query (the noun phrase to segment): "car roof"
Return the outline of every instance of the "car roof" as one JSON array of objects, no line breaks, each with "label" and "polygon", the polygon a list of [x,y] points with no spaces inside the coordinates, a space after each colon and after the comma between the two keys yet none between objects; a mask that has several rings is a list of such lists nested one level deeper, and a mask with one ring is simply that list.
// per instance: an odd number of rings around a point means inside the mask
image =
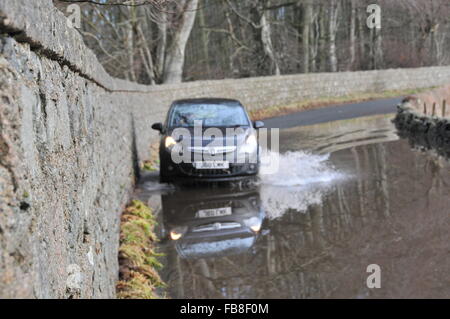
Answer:
[{"label": "car roof", "polygon": [[173,102],[173,105],[186,104],[221,104],[226,105],[235,104],[242,105],[239,101],[234,99],[220,98],[193,98],[191,99],[183,99],[177,100]]}]

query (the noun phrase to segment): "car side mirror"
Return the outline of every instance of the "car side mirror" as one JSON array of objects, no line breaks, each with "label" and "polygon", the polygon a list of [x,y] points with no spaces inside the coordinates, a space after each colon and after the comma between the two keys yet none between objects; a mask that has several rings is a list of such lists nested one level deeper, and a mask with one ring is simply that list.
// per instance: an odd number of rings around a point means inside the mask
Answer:
[{"label": "car side mirror", "polygon": [[161,132],[163,131],[163,124],[161,123],[155,123],[152,125],[152,129]]},{"label": "car side mirror", "polygon": [[254,128],[257,129],[263,128],[265,126],[264,122],[260,121],[255,121],[254,124]]}]

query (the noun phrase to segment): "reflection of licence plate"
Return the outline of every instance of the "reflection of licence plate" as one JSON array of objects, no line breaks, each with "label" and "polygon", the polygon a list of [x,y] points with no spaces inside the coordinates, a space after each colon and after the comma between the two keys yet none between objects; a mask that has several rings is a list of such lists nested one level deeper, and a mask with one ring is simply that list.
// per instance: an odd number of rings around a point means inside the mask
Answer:
[{"label": "reflection of licence plate", "polygon": [[229,167],[229,162],[227,161],[204,161],[200,162],[194,162],[194,167],[197,169],[228,169]]},{"label": "reflection of licence plate", "polygon": [[227,208],[209,209],[203,210],[199,210],[196,215],[197,218],[205,218],[216,217],[227,216],[232,214],[232,210],[231,207],[225,207]]}]

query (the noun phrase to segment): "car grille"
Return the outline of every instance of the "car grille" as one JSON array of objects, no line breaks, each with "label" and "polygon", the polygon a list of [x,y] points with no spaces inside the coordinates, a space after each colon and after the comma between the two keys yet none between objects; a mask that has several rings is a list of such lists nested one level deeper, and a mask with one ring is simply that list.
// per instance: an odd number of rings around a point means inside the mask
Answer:
[{"label": "car grille", "polygon": [[192,164],[184,163],[183,163],[179,165],[181,169],[184,174],[191,176],[206,177],[210,177],[215,176],[213,177],[229,176],[236,175],[241,173],[245,170],[243,165],[234,165],[230,164],[230,168],[228,169],[196,169]]},{"label": "car grille", "polygon": [[191,213],[195,213],[199,211],[199,210],[214,209],[222,208],[227,207],[234,207],[233,203],[235,202],[228,200],[223,200],[221,201],[213,201],[211,202],[194,204],[187,207],[186,211]]},{"label": "car grille", "polygon": [[188,151],[192,153],[202,154],[203,155],[210,155],[214,154],[215,155],[231,153],[236,151],[237,147],[235,146],[220,146],[222,147],[217,146],[209,147],[201,146],[199,147],[188,147]]},{"label": "car grille", "polygon": [[243,226],[239,223],[235,222],[226,222],[222,223],[215,223],[206,225],[198,226],[192,229],[192,232],[196,233],[201,232],[218,231],[223,230],[234,229],[242,227]]}]

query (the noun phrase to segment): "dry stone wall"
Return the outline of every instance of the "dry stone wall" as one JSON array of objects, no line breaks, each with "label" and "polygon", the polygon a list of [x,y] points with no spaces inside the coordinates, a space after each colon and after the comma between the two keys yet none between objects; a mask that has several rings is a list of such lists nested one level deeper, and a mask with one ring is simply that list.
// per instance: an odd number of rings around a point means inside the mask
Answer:
[{"label": "dry stone wall", "polygon": [[402,103],[398,107],[398,112],[395,121],[396,126],[403,137],[410,139],[412,143],[427,149],[433,149],[443,156],[450,157],[450,86],[444,86],[439,88],[418,94],[406,97]]}]

